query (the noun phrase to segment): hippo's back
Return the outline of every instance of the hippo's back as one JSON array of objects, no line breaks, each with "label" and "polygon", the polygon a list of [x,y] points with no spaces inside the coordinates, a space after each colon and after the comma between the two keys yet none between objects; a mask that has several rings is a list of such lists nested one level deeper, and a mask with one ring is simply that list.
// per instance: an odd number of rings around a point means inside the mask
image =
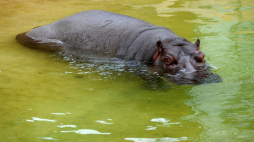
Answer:
[{"label": "hippo's back", "polygon": [[131,44],[132,40],[141,32],[147,29],[152,29],[158,27],[154,25],[139,19],[127,16],[109,12],[100,10],[93,10],[89,11],[84,11],[70,16],[45,26],[36,28],[28,32],[27,35],[33,37],[38,38],[53,39],[57,39],[76,48],[87,49],[93,49],[107,51],[115,51],[120,45],[126,46],[127,43]]}]

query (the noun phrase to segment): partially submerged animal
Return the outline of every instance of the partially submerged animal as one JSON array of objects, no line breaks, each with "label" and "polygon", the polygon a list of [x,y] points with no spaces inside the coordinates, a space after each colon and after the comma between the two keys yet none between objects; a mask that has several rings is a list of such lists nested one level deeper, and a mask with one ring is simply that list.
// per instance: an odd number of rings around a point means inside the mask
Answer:
[{"label": "partially submerged animal", "polygon": [[71,51],[96,51],[107,52],[107,53],[125,60],[133,60],[149,64],[154,67],[152,70],[167,77],[171,82],[178,84],[198,84],[205,83],[222,82],[221,78],[216,74],[211,72],[211,68],[205,63],[204,54],[200,49],[200,41],[199,39],[193,44],[187,40],[177,35],[168,28],[160,26],[156,26],[152,24],[136,18],[100,10],[93,10],[89,11],[84,11],[71,16],[67,17],[45,26],[35,28],[28,32],[17,35],[16,38],[19,43],[29,47],[56,52],[61,52],[67,54],[71,54]]}]

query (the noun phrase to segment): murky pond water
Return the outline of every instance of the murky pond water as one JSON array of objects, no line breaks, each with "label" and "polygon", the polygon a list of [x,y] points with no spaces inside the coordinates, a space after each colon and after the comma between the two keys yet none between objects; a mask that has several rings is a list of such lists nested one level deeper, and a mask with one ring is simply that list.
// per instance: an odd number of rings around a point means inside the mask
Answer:
[{"label": "murky pond water", "polygon": [[[107,142],[124,141],[144,142],[153,141],[254,141],[254,76],[254,66],[253,62],[254,56],[254,3],[250,0],[239,0],[211,1],[201,0],[195,1],[189,0],[167,0],[163,1],[153,0],[146,1],[128,0],[119,1],[115,0],[84,0],[62,1],[40,0],[1,0],[0,5],[0,141],[13,141],[103,141]],[[150,22],[156,25],[164,26],[169,28],[179,35],[193,42],[199,37],[201,41],[201,49],[206,55],[206,60],[223,79],[222,83],[199,85],[175,85],[163,79],[159,80],[159,85],[166,86],[166,89],[162,87],[150,88],[145,81],[128,69],[122,69],[120,64],[105,63],[101,64],[91,62],[81,63],[61,57],[53,53],[31,49],[16,43],[15,36],[19,33],[30,30],[35,27],[45,25],[81,11],[94,9],[100,9],[131,16]]]}]

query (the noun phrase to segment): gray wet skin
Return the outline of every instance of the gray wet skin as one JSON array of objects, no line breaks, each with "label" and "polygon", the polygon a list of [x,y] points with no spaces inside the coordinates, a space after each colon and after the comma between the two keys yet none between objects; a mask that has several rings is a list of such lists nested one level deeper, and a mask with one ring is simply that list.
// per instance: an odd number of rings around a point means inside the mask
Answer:
[{"label": "gray wet skin", "polygon": [[[16,38],[19,43],[33,48],[52,51],[55,52],[63,52],[66,54],[71,53],[72,50],[90,50],[106,52],[120,58],[128,60],[133,60],[155,65],[155,72],[162,72],[171,75],[180,75],[175,77],[172,81],[172,76],[168,79],[176,84],[185,84],[185,79],[188,84],[195,84],[215,82],[220,82],[221,78],[216,74],[211,73],[210,71],[202,72],[205,62],[204,58],[205,54],[199,50],[200,46],[200,41],[199,39],[193,44],[187,40],[177,35],[169,29],[165,27],[157,26],[142,20],[136,18],[100,10],[92,10],[90,11],[84,11],[67,17],[45,26],[35,28],[28,32],[19,34]],[[218,77],[212,81],[201,81],[195,78],[199,78],[203,79],[213,75]],[[177,78],[181,78],[179,82]],[[195,80],[194,82],[188,80]]]}]

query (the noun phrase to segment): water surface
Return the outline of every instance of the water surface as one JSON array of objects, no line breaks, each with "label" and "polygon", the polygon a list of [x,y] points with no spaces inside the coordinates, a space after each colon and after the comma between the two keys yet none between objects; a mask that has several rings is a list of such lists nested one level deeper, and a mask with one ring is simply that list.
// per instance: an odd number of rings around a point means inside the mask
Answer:
[{"label": "water surface", "polygon": [[[136,0],[90,0],[57,1],[45,0],[1,0],[0,5],[0,113],[0,141],[103,141],[107,142],[120,141],[146,142],[151,141],[254,141],[254,88],[253,42],[254,36],[254,3],[250,0],[239,0],[211,1],[201,0],[195,1],[189,0],[167,0],[163,1],[153,0],[146,1]],[[122,68],[121,63],[117,64],[106,63],[100,64],[91,62],[81,63],[76,60],[65,58],[49,52],[36,50],[22,46],[16,42],[15,37],[19,33],[28,31],[35,27],[45,25],[78,12],[93,9],[100,9],[131,16],[162,26],[169,28],[179,35],[195,43],[197,37],[201,38],[201,50],[206,54],[205,59],[223,79],[222,83],[199,85],[175,85],[163,79],[152,81],[155,85],[167,86],[164,88],[147,86],[147,82],[127,68]]]}]

